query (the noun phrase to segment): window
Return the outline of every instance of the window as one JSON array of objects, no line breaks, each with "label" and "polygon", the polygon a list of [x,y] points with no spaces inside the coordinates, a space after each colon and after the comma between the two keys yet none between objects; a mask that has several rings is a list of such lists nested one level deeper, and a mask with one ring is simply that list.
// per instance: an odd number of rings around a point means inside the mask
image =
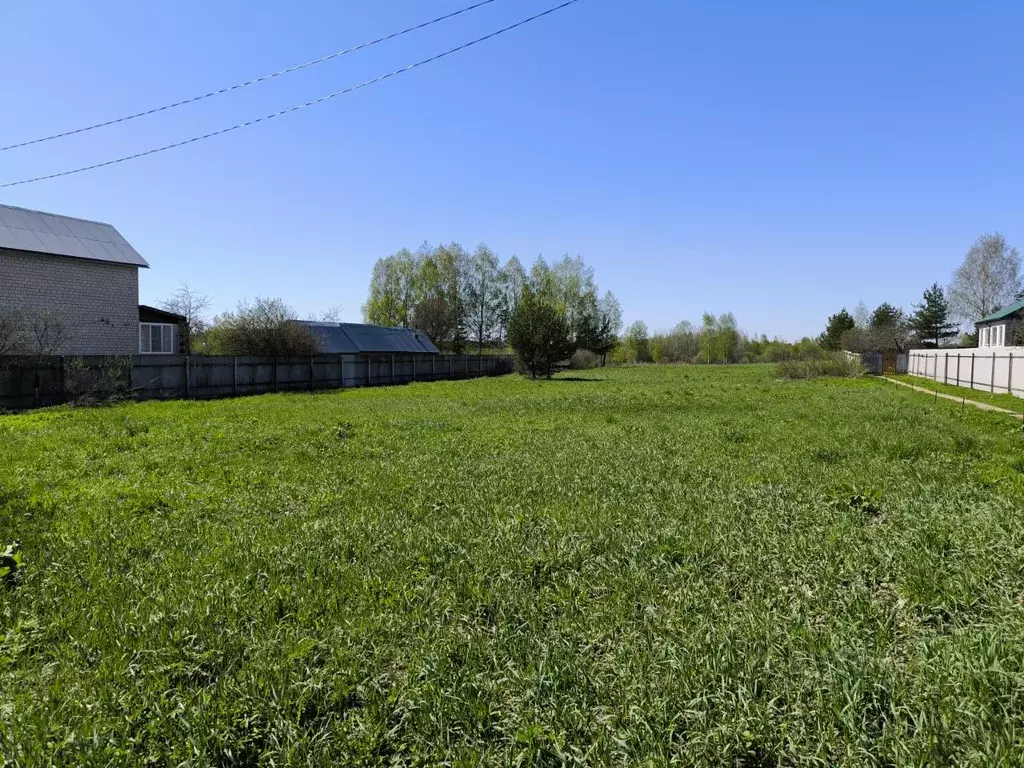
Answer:
[{"label": "window", "polygon": [[1005,346],[1005,331],[1006,325],[1001,325],[997,328],[999,329],[998,338],[998,346]]},{"label": "window", "polygon": [[139,350],[140,354],[173,354],[175,351],[173,347],[174,337],[174,324],[140,323]]},{"label": "window", "polygon": [[979,341],[979,347],[985,347],[989,346],[989,328],[984,326],[981,330]]}]

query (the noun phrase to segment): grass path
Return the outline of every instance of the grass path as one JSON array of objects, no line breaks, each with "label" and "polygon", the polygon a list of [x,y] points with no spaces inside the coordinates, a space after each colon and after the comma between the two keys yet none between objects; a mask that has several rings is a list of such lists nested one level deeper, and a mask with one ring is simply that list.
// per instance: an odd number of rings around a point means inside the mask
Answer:
[{"label": "grass path", "polygon": [[895,384],[932,396],[955,402],[968,404],[978,409],[1003,413],[1015,416],[1022,416],[1021,412],[973,399],[967,393],[959,394],[953,394],[935,389],[930,389],[888,376],[883,378]]},{"label": "grass path", "polygon": [[1021,416],[1024,412],[1024,399],[1005,393],[993,393],[978,389],[940,382],[918,376],[907,374],[900,374],[883,377],[893,382],[905,384],[924,390],[933,395],[937,392],[953,396],[957,401],[978,402],[993,406],[1003,411]]}]

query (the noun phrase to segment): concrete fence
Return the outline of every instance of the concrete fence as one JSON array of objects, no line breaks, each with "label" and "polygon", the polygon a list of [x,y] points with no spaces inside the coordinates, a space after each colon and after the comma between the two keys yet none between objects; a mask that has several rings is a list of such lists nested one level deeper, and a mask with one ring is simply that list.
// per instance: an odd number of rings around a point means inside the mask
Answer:
[{"label": "concrete fence", "polygon": [[998,348],[919,350],[911,352],[908,370],[910,374],[953,385],[968,387],[975,389],[1024,397],[1024,347],[1002,347]]},{"label": "concrete fence", "polygon": [[508,374],[514,370],[510,356],[405,354],[358,355],[327,354],[301,358],[161,355],[126,357],[0,357],[0,408],[21,409],[49,405],[90,397],[101,399],[116,394],[138,399],[218,398],[283,391],[306,391],[470,378]]}]

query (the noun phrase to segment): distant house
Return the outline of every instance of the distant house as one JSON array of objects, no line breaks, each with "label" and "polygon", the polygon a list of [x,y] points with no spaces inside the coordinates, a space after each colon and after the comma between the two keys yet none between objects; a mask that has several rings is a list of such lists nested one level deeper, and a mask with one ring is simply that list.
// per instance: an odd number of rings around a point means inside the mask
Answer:
[{"label": "distant house", "polygon": [[1024,298],[977,321],[978,343],[979,348],[986,347],[1002,347],[1019,345],[1022,341],[1021,337],[1024,332]]},{"label": "distant house", "polygon": [[439,350],[425,334],[417,330],[364,324],[305,321],[295,321],[308,328],[321,339],[321,352],[326,353],[355,354],[439,354]]},{"label": "distant house", "polygon": [[[138,353],[144,333],[140,324],[142,310],[138,302],[138,270],[149,265],[113,226],[93,221],[0,205],[0,305],[12,306],[29,314],[46,315],[57,320],[62,327],[61,342],[50,351],[63,355],[132,355]],[[159,346],[162,351],[166,344],[160,335]],[[150,347],[155,337],[151,331],[148,343]]]}]

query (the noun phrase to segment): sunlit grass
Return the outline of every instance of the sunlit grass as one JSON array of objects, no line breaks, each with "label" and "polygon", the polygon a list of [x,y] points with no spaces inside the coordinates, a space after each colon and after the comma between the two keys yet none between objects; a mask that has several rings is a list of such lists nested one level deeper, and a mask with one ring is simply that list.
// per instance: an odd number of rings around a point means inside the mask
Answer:
[{"label": "sunlit grass", "polygon": [[500,764],[865,765],[1014,764],[1024,750],[1024,454],[1020,426],[1004,415],[939,406],[909,390],[873,380],[780,381],[773,367],[669,367],[586,371],[569,381],[532,382],[514,377],[319,394],[270,395],[226,401],[128,404],[105,409],[53,410],[0,418],[0,548],[19,538],[24,567],[0,586],[0,752],[14,765],[195,765]]}]

